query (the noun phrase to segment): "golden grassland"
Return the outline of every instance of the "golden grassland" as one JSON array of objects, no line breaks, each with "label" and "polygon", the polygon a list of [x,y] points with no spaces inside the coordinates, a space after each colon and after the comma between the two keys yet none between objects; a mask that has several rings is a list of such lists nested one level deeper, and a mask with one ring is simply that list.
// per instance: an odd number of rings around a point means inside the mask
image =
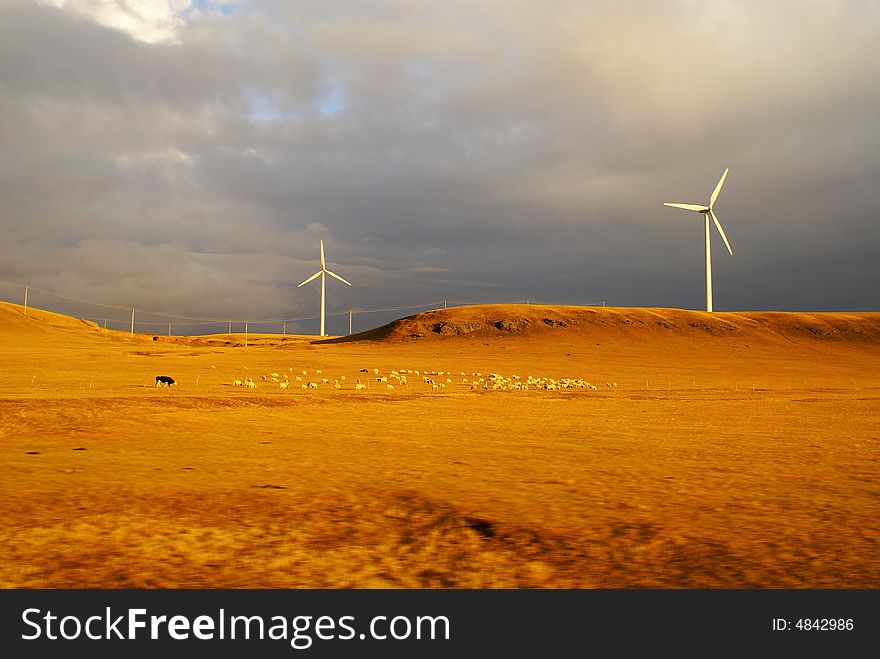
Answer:
[{"label": "golden grassland", "polygon": [[[251,334],[246,349],[241,335],[201,337],[129,336],[74,319],[4,303],[0,305],[0,587],[267,588],[521,588],[877,588],[880,582],[880,314],[701,313],[676,310],[518,306],[478,306],[421,314],[349,339]],[[598,389],[502,391],[471,389],[474,373],[586,379]],[[420,370],[390,391],[373,371]],[[445,373],[431,378],[447,386],[439,392],[423,382],[424,371]],[[275,372],[292,380],[287,390],[261,376]],[[178,385],[156,389],[155,375],[170,375]],[[295,376],[320,383],[318,390],[302,390]],[[251,376],[256,389],[232,386]],[[356,380],[371,384],[368,391],[355,391]]]}]

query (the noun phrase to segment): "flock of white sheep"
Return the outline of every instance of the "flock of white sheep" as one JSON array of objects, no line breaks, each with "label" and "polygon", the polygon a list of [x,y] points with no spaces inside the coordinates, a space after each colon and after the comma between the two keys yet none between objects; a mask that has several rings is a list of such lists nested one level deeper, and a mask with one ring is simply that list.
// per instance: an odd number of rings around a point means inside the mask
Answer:
[{"label": "flock of white sheep", "polygon": [[[518,375],[505,376],[497,373],[484,374],[474,371],[469,376],[464,372],[455,373],[447,371],[404,369],[390,370],[386,375],[378,368],[360,370],[351,387],[347,387],[348,382],[345,374],[334,378],[324,377],[321,370],[302,370],[301,374],[292,375],[292,366],[287,373],[271,372],[260,377],[260,386],[277,387],[284,391],[292,387],[304,390],[324,388],[340,390],[346,388],[362,391],[379,389],[391,391],[408,386],[411,378],[419,385],[430,387],[432,391],[441,391],[450,387],[461,389],[466,388],[472,391],[489,391],[543,390],[547,391],[581,389],[596,390],[598,386],[580,378],[559,378],[527,376],[523,378]],[[237,379],[233,381],[233,386],[256,389],[258,385],[250,376],[243,380]],[[608,382],[605,386],[611,388],[617,387],[617,382]]]}]

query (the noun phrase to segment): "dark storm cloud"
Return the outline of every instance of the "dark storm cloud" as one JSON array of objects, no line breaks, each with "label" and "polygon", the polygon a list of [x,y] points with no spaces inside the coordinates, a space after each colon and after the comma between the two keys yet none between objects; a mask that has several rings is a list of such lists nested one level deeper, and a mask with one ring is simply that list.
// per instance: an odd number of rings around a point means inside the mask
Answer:
[{"label": "dark storm cloud", "polygon": [[118,303],[201,314],[287,316],[314,311],[314,292],[295,286],[317,268],[317,240],[325,239],[330,267],[356,285],[329,291],[330,308],[406,305],[434,299],[519,300],[701,308],[703,301],[703,236],[700,216],[661,206],[664,201],[705,203],[725,166],[731,173],[716,207],[736,253],[731,258],[713,234],[716,309],[876,309],[879,276],[876,198],[880,157],[878,45],[880,17],[872,4],[828,0],[791,8],[790,3],[683,2],[237,2],[215,11],[217,4],[162,0],[142,4],[134,20],[125,3],[13,0],[0,10],[0,278]]}]

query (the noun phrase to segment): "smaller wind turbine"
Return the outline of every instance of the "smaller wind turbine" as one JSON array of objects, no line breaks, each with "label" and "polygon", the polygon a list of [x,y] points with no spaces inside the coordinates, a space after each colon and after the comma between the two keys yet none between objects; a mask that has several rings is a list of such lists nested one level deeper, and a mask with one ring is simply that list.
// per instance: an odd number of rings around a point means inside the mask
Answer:
[{"label": "smaller wind turbine", "polygon": [[705,248],[706,270],[706,307],[708,312],[713,312],[712,293],[711,255],[710,236],[710,225],[709,221],[710,215],[714,222],[731,256],[733,252],[720,222],[714,212],[713,208],[730,169],[726,168],[710,198],[708,206],[664,202],[664,205],[702,213],[705,217]]},{"label": "smaller wind turbine", "polygon": [[351,286],[352,284],[333,272],[326,269],[323,240],[320,240],[320,255],[321,269],[297,286],[301,287],[320,276],[321,278],[321,293],[320,316],[320,336],[325,336],[325,275],[329,275],[346,284]]}]

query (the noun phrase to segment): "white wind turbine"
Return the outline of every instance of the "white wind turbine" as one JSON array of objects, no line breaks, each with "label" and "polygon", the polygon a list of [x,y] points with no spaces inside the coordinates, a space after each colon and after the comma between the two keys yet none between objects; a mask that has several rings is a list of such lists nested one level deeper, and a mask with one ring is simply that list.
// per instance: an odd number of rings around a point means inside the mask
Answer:
[{"label": "white wind turbine", "polygon": [[320,255],[321,269],[297,286],[301,287],[320,276],[321,278],[321,293],[320,316],[320,336],[325,336],[325,275],[329,275],[350,286],[352,284],[338,275],[326,269],[323,240],[320,240]]},{"label": "white wind turbine", "polygon": [[710,237],[710,225],[709,221],[710,215],[714,222],[731,256],[733,252],[720,222],[714,212],[713,208],[722,187],[728,174],[729,168],[724,171],[710,199],[709,206],[704,206],[691,204],[669,203],[663,205],[702,213],[705,217],[705,247],[706,269],[706,307],[708,312],[713,312],[712,293],[711,256]]}]

